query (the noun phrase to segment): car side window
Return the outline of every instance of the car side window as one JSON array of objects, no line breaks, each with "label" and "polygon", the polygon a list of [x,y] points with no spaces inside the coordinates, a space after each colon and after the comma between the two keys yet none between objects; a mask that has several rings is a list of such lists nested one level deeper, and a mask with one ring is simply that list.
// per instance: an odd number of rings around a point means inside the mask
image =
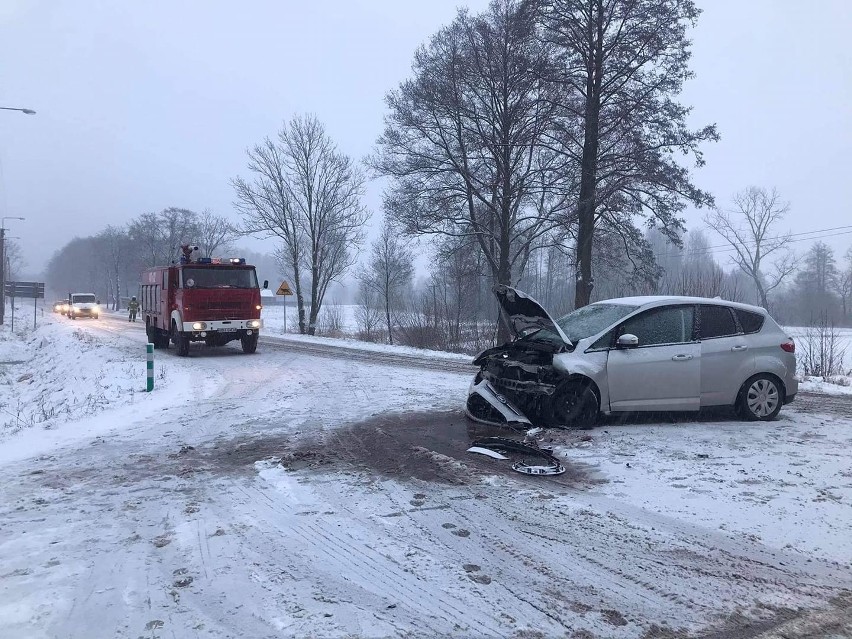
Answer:
[{"label": "car side window", "polygon": [[764,322],[764,318],[761,314],[743,310],[741,309],[735,309],[735,313],[742,329],[745,334],[756,333],[760,331]]},{"label": "car side window", "polygon": [[630,318],[623,322],[617,331],[617,335],[630,334],[637,335],[639,342],[639,347],[692,342],[694,310],[693,306],[673,306],[653,309]]},{"label": "car side window", "polygon": [[699,338],[704,339],[737,335],[739,331],[731,309],[729,307],[718,305],[701,305],[699,308]]}]

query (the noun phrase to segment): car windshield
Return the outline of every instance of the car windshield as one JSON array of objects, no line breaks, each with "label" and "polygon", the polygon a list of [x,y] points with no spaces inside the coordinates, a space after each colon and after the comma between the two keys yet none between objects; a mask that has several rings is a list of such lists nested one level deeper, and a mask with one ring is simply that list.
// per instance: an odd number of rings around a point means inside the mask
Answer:
[{"label": "car windshield", "polygon": [[73,303],[95,303],[96,299],[94,295],[73,295]]},{"label": "car windshield", "polygon": [[573,344],[580,340],[597,334],[636,310],[638,306],[620,304],[596,303],[576,310],[560,318],[556,322]]},{"label": "car windshield", "polygon": [[258,288],[256,275],[253,268],[242,268],[213,267],[209,268],[188,268],[183,270],[183,288],[194,288]]}]

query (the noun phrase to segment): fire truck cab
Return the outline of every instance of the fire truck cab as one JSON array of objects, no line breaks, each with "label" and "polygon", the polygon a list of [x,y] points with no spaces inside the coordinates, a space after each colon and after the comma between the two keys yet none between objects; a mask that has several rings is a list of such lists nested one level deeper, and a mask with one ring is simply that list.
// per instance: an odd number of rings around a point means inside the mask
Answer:
[{"label": "fire truck cab", "polygon": [[176,347],[179,356],[188,356],[191,342],[202,342],[209,346],[222,346],[231,341],[240,340],[244,353],[254,353],[257,347],[259,332],[262,327],[260,291],[254,266],[247,265],[243,258],[218,259],[198,258],[194,260],[182,259],[180,264],[150,268],[143,272],[140,293],[141,313],[144,317],[149,341],[157,348],[166,349],[171,341]]}]

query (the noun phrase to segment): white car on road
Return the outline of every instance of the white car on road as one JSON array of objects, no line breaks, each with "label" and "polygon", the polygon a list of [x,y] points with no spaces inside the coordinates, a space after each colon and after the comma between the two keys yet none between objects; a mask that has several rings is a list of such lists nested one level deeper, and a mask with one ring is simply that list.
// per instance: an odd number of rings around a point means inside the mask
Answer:
[{"label": "white car on road", "polygon": [[97,319],[99,318],[100,308],[97,302],[95,294],[89,293],[73,293],[70,297],[70,302],[68,312],[68,316],[72,319],[76,319],[82,317],[87,317]]},{"label": "white car on road", "polygon": [[483,352],[473,362],[481,367],[468,394],[467,414],[475,420],[491,423],[517,422],[559,426],[592,424],[599,413],[646,411],[693,411],[712,406],[733,406],[744,420],[771,420],[777,416],[783,404],[791,402],[797,393],[795,344],[763,308],[715,299],[668,296],[618,298],[590,304],[554,321],[532,297],[510,287],[499,286],[494,289],[515,340]]}]

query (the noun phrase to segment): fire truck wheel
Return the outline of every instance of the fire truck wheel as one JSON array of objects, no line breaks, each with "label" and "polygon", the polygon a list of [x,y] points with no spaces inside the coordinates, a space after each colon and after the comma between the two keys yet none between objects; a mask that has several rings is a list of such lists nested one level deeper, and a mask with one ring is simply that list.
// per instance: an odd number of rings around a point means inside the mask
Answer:
[{"label": "fire truck wheel", "polygon": [[259,334],[255,333],[249,336],[245,336],[241,337],[241,344],[243,352],[247,354],[252,354],[256,352],[258,341],[258,335]]},{"label": "fire truck wheel", "polygon": [[189,355],[190,340],[188,335],[184,332],[177,330],[177,325],[173,322],[172,329],[172,340],[175,344],[178,355],[184,357]]}]

